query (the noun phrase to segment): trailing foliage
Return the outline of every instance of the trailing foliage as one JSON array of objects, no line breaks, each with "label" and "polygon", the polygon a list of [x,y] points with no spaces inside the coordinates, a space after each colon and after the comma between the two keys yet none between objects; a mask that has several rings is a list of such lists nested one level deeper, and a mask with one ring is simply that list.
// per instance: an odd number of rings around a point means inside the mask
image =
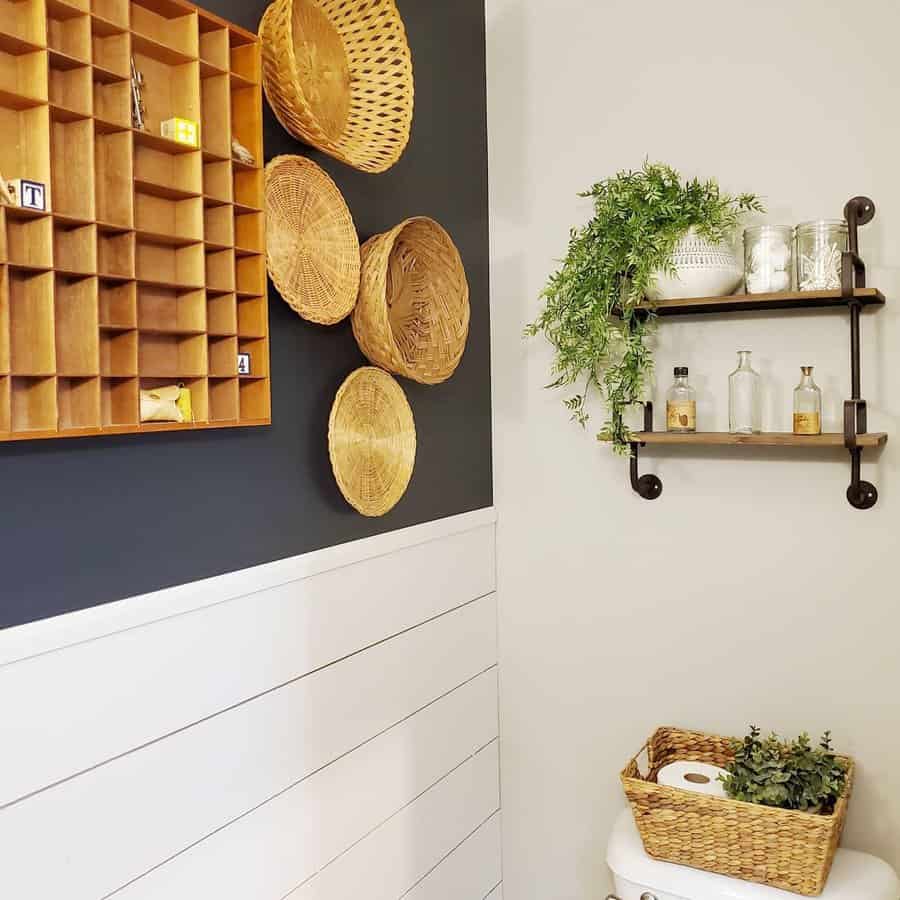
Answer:
[{"label": "trailing foliage", "polygon": [[598,389],[609,415],[599,439],[611,441],[618,452],[628,453],[629,433],[623,418],[627,407],[643,399],[653,365],[647,339],[653,328],[653,315],[639,309],[657,272],[674,273],[673,253],[679,240],[693,227],[709,241],[719,242],[730,237],[743,212],[763,209],[758,199],[749,193],[734,197],[722,193],[716,181],[684,180],[668,165],[646,162],[639,171],[625,171],[596,185],[580,196],[593,198],[594,215],[584,227],[572,230],[567,255],[540,295],[546,303],[540,317],[525,330],[528,337],[542,332],[557,350],[550,387],[584,384],[580,393],[564,401],[574,420],[583,425],[587,422],[586,400],[591,390]]},{"label": "trailing foliage", "polygon": [[743,740],[734,742],[735,761],[725,768],[729,774],[720,777],[728,796],[734,799],[767,806],[813,812],[831,812],[846,788],[847,764],[832,752],[830,732],[826,732],[818,747],[811,747],[809,736],[805,733],[792,742],[782,742],[775,733],[763,740],[759,728],[752,726],[750,732]]}]

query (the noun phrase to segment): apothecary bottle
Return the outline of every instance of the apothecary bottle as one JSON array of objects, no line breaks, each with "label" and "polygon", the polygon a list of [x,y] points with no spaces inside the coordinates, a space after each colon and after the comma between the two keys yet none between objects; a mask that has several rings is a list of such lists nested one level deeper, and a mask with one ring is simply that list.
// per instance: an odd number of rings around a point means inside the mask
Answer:
[{"label": "apothecary bottle", "polygon": [[848,226],[845,220],[822,220],[798,225],[796,231],[796,249],[795,253],[798,289],[802,291],[836,290],[841,288],[842,254],[849,249],[849,237]]},{"label": "apothecary bottle", "polygon": [[731,375],[729,381],[729,426],[731,434],[757,434],[761,432],[761,382],[759,374],[751,367],[751,351],[738,351],[738,367]]},{"label": "apothecary bottle", "polygon": [[696,395],[694,389],[689,385],[688,380],[689,371],[687,367],[675,367],[674,372],[675,380],[667,395],[667,431],[677,433],[692,433],[696,431]]},{"label": "apothecary bottle", "polygon": [[746,229],[744,233],[745,263],[745,285],[747,294],[787,292],[792,287],[794,228],[789,226],[760,225]]},{"label": "apothecary bottle", "polygon": [[801,368],[802,378],[800,383],[794,392],[793,430],[795,435],[818,435],[822,433],[822,392],[813,379],[813,367],[805,366]]}]

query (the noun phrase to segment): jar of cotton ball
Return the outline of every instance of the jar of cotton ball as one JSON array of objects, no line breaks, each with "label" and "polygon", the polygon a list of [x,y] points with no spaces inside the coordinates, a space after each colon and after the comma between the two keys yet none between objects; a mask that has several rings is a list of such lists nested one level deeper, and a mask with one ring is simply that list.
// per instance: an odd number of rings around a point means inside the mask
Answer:
[{"label": "jar of cotton ball", "polygon": [[801,291],[837,290],[841,288],[842,256],[849,248],[848,223],[843,220],[822,220],[798,225],[796,231],[796,253],[798,286]]},{"label": "jar of cotton ball", "polygon": [[790,291],[792,282],[794,230],[791,226],[760,225],[746,229],[744,233],[745,261],[745,284],[747,294],[774,293]]}]

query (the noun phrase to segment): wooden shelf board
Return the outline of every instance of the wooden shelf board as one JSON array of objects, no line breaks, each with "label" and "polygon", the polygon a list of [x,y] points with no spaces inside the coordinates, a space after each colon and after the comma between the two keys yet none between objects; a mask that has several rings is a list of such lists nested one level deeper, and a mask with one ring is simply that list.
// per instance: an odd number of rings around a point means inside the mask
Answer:
[{"label": "wooden shelf board", "polygon": [[88,11],[77,6],[60,0],[46,0],[46,8],[48,17],[63,21],[81,16],[89,15]]},{"label": "wooden shelf board", "polygon": [[102,234],[123,234],[135,231],[133,226],[120,223],[116,223],[98,220],[95,221],[99,232]]},{"label": "wooden shelf board", "polygon": [[211,162],[228,162],[230,158],[214,152],[205,147],[202,148],[203,160],[204,163]]},{"label": "wooden shelf board", "polygon": [[250,164],[246,163],[232,157],[231,161],[234,168],[243,171],[259,171],[261,167],[258,163]]},{"label": "wooden shelf board", "polygon": [[90,59],[77,57],[54,48],[48,48],[50,67],[63,70],[90,67],[91,63]]},{"label": "wooden shelf board", "polygon": [[[167,336],[196,336],[210,333],[201,329],[190,329],[168,328],[152,327],[144,326],[139,324],[137,330],[142,334],[149,334]],[[191,376],[195,378],[200,376]]]},{"label": "wooden shelf board", "polygon": [[[125,81],[129,81],[128,77],[119,72],[97,65],[95,62],[92,66],[92,72],[93,80],[103,83],[111,83]],[[125,126],[117,125],[115,130],[121,130],[125,131],[130,130],[130,123]]]},{"label": "wooden shelf board", "polygon": [[190,283],[144,278],[138,278],[126,280],[136,280],[139,285],[164,288],[179,291],[185,291],[200,290],[206,286],[202,283]]},{"label": "wooden shelf board", "polygon": [[128,29],[127,25],[123,25],[107,18],[95,12],[91,12],[92,26],[92,33],[102,36],[108,36],[116,34],[126,33]]},{"label": "wooden shelf board", "polygon": [[134,141],[136,145],[164,151],[174,155],[198,152],[197,148],[157,135],[145,130],[135,129],[130,129],[134,135]]},{"label": "wooden shelf board", "polygon": [[170,65],[179,65],[197,61],[199,57],[184,53],[139,32],[131,31],[131,46],[132,54],[140,54]]},{"label": "wooden shelf board", "polygon": [[87,218],[72,216],[71,215],[54,212],[52,214],[55,223],[60,225],[77,227],[94,224],[95,220]]},{"label": "wooden shelf board", "polygon": [[210,208],[233,205],[231,200],[228,200],[205,194],[203,196],[204,208]]},{"label": "wooden shelf board", "polygon": [[40,44],[31,42],[10,34],[0,33],[0,51],[13,55],[21,55],[32,52],[47,49],[45,44]]},{"label": "wooden shelf board", "polygon": [[247,88],[251,88],[257,86],[258,83],[236,72],[232,71],[230,73],[231,84],[234,89]]},{"label": "wooden shelf board", "polygon": [[20,271],[32,273],[42,273],[50,271],[53,269],[52,265],[37,265],[25,264],[11,260],[7,260],[6,264],[10,270]]},{"label": "wooden shelf board", "polygon": [[233,249],[232,244],[225,244],[208,240],[204,240],[206,252],[216,252]]},{"label": "wooden shelf board", "polygon": [[[701,432],[690,434],[659,432],[639,432],[634,435],[635,441],[649,445],[692,446],[698,447],[741,446],[782,447],[802,449],[834,447],[844,448],[844,438],[842,433],[829,433],[813,436],[800,436],[789,433],[766,433],[750,435],[740,435],[721,432]],[[881,447],[888,441],[888,434],[878,432],[858,436],[858,442],[861,447]]]},{"label": "wooden shelf board", "polygon": [[264,374],[242,374],[238,376],[240,380],[254,381],[255,380],[265,380],[268,376]]},{"label": "wooden shelf board", "polygon": [[159,198],[172,200],[195,199],[202,196],[199,192],[189,191],[164,185],[149,181],[145,179],[135,178],[134,182],[135,190],[139,193],[148,194]]},{"label": "wooden shelf board", "polygon": [[13,206],[3,206],[7,220],[26,220],[38,218],[48,217],[52,215],[52,211],[39,211]]},{"label": "wooden shelf board", "polygon": [[105,323],[99,323],[99,330],[102,332],[119,333],[138,330],[136,324],[127,324]]},{"label": "wooden shelf board", "polygon": [[219,76],[228,74],[228,71],[205,59],[201,55],[200,60],[200,68],[201,78],[205,78]]},{"label": "wooden shelf board", "polygon": [[263,251],[258,249],[253,249],[236,246],[234,248],[236,258],[240,258],[256,256],[260,256],[263,255]]},{"label": "wooden shelf board", "polygon": [[91,113],[77,110],[55,103],[49,103],[51,121],[67,123],[82,120],[91,119]]},{"label": "wooden shelf board", "polygon": [[[767,294],[745,294],[720,297],[690,298],[662,300],[652,306],[659,316],[692,315],[697,314],[750,311],[799,310],[847,306],[840,290],[830,291],[790,292]],[[877,289],[867,288],[854,291],[854,295],[864,305],[884,305],[885,296]]]},{"label": "wooden shelf board", "polygon": [[235,215],[240,215],[258,213],[262,211],[261,209],[241,203],[235,202],[231,204],[234,208]]},{"label": "wooden shelf board", "polygon": [[0,106],[8,109],[21,110],[46,105],[48,100],[16,93],[4,90],[0,90]]},{"label": "wooden shelf board", "polygon": [[135,229],[136,237],[143,242],[162,246],[183,247],[201,243],[203,238],[191,237],[169,233],[163,233],[142,229]]}]

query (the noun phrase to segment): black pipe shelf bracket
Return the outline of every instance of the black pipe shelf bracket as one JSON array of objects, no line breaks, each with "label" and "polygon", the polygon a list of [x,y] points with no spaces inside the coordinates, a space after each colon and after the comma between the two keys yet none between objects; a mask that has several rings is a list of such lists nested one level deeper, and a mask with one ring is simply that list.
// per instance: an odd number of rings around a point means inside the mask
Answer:
[{"label": "black pipe shelf bracket", "polygon": [[[842,253],[841,291],[801,292],[761,295],[737,295],[729,297],[660,301],[655,311],[660,316],[708,314],[733,311],[825,308],[847,305],[850,317],[851,398],[844,403],[843,435],[828,435],[828,445],[840,445],[841,438],[851,457],[851,481],[846,493],[849,503],[858,510],[872,509],[878,501],[878,492],[875,486],[861,477],[863,444],[880,447],[886,440],[887,435],[875,435],[861,442],[860,437],[868,435],[867,403],[862,396],[861,383],[860,315],[863,305],[885,304],[881,293],[866,288],[866,266],[859,254],[859,228],[871,222],[875,215],[875,204],[870,198],[859,196],[849,201],[843,209],[849,232],[849,250]],[[724,435],[668,435],[666,440],[653,440],[653,404],[644,403],[644,431],[633,436],[631,444],[630,475],[632,489],[643,499],[656,501],[663,493],[662,481],[654,474],[639,475],[639,450],[649,442],[717,446],[727,443],[804,446],[804,438],[794,440],[792,435],[772,435],[743,439],[723,440]],[[823,445],[819,442],[810,442],[810,446]]]}]

